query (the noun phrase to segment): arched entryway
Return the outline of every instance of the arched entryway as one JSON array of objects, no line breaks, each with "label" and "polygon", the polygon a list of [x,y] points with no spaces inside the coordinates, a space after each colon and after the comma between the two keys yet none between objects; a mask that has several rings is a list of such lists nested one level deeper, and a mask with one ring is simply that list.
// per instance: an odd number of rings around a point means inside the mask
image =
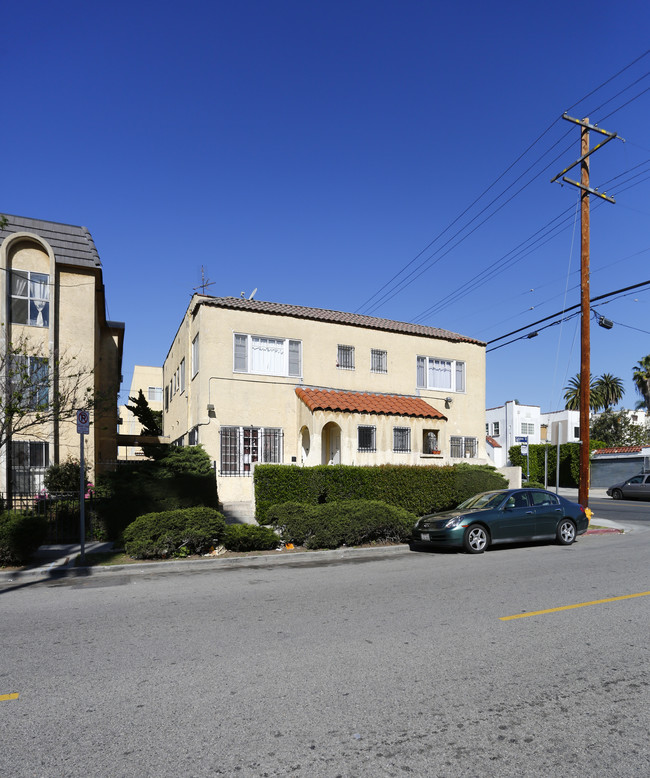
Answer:
[{"label": "arched entryway", "polygon": [[341,464],[341,429],[335,422],[329,422],[323,427],[322,434],[322,464]]},{"label": "arched entryway", "polygon": [[309,430],[306,426],[301,428],[300,442],[301,460],[301,464],[306,464],[309,455],[310,449],[310,435]]}]

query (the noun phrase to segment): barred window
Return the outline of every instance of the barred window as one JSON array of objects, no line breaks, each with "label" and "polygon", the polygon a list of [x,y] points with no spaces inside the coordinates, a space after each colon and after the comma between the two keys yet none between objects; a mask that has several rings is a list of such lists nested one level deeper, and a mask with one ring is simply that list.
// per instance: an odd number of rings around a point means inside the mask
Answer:
[{"label": "barred window", "polygon": [[15,494],[35,494],[40,491],[43,486],[43,481],[46,470],[49,465],[49,443],[40,441],[11,441],[11,480]]},{"label": "barred window", "polygon": [[354,370],[355,368],[354,354],[355,350],[353,346],[345,345],[338,345],[337,352],[337,367],[341,369]]},{"label": "barred window", "polygon": [[411,430],[407,427],[393,427],[393,452],[410,453],[411,449]]},{"label": "barred window", "polygon": [[380,373],[387,373],[387,352],[384,350],[371,349],[371,372]]},{"label": "barred window", "polygon": [[220,452],[220,474],[227,476],[247,476],[252,474],[254,464],[258,462],[263,463],[281,463],[283,458],[282,445],[283,434],[281,428],[232,427],[221,427]]},{"label": "barred window", "polygon": [[450,456],[453,458],[477,458],[477,439],[472,437],[450,436]]},{"label": "barred window", "polygon": [[367,425],[358,425],[358,452],[376,452],[376,430],[375,426]]}]

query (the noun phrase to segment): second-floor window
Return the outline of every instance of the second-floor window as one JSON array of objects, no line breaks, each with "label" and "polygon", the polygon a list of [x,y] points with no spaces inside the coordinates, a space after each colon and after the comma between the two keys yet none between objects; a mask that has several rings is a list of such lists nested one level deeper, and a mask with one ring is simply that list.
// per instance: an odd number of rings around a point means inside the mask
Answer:
[{"label": "second-floor window", "polygon": [[521,422],[521,435],[534,435],[535,431],[535,427],[534,423]]},{"label": "second-floor window", "polygon": [[256,374],[298,377],[302,376],[302,344],[299,340],[265,337],[235,333],[234,338],[234,354],[233,358],[234,372],[252,373]]},{"label": "second-floor window", "polygon": [[371,349],[371,372],[378,373],[387,373],[387,352],[384,350]]},{"label": "second-floor window", "polygon": [[445,360],[431,357],[417,356],[417,388],[438,389],[460,392],[465,392],[465,362],[454,360]]},{"label": "second-floor window", "polygon": [[49,327],[49,275],[27,271],[11,271],[11,320],[15,323],[41,327]]},{"label": "second-floor window", "polygon": [[337,350],[337,367],[341,369],[354,370],[355,368],[355,350],[353,346],[345,345],[338,345]]},{"label": "second-floor window", "polygon": [[10,402],[25,408],[36,411],[46,408],[49,404],[49,364],[47,358],[26,356],[20,355],[12,358],[9,370],[9,385],[14,397]]},{"label": "second-floor window", "polygon": [[500,423],[498,422],[493,422],[492,429],[492,435],[497,438],[500,434]]},{"label": "second-floor window", "polygon": [[162,387],[158,387],[148,386],[148,401],[152,402],[162,402],[163,396],[163,392]]},{"label": "second-floor window", "polygon": [[199,334],[197,334],[192,341],[191,352],[191,374],[192,378],[198,373],[199,367]]}]

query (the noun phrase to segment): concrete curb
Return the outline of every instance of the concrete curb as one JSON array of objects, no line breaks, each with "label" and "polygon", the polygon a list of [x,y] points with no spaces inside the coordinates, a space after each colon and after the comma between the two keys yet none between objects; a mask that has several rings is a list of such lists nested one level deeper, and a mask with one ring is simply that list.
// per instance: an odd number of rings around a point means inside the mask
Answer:
[{"label": "concrete curb", "polygon": [[148,573],[194,571],[224,570],[245,567],[263,567],[277,565],[309,565],[315,563],[325,564],[338,561],[359,558],[373,559],[410,551],[408,543],[392,546],[383,546],[367,548],[344,548],[321,551],[295,552],[288,551],[281,555],[257,555],[222,558],[207,558],[187,560],[176,560],[108,566],[74,567],[74,557],[57,566],[55,562],[45,567],[41,567],[0,572],[0,582],[21,582],[27,578],[56,579],[120,574],[144,575]]}]

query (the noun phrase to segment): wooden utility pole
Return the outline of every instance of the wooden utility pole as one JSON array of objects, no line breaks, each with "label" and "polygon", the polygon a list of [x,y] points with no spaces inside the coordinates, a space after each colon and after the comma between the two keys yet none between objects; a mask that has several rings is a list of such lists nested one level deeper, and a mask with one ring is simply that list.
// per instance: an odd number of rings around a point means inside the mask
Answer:
[{"label": "wooden utility pole", "polygon": [[[590,453],[589,449],[590,435],[589,425],[590,403],[590,315],[590,195],[595,195],[612,203],[616,202],[612,198],[590,187],[589,158],[591,154],[616,137],[617,133],[611,133],[589,124],[589,119],[577,120],[565,114],[561,117],[581,126],[581,143],[580,158],[552,179],[552,183],[562,176],[562,180],[581,189],[581,356],[580,379],[580,438],[581,444],[579,464],[579,480],[578,501],[584,508],[588,507],[589,495],[589,465]],[[579,164],[581,165],[581,181],[576,183],[562,174]],[[604,141],[589,149],[589,133],[590,129],[606,136]]]},{"label": "wooden utility pole", "polygon": [[580,449],[578,502],[585,507],[589,505],[589,449],[590,431],[589,427],[591,370],[590,365],[590,244],[589,155],[589,140],[588,117],[581,128],[581,276],[581,357],[580,380]]}]

